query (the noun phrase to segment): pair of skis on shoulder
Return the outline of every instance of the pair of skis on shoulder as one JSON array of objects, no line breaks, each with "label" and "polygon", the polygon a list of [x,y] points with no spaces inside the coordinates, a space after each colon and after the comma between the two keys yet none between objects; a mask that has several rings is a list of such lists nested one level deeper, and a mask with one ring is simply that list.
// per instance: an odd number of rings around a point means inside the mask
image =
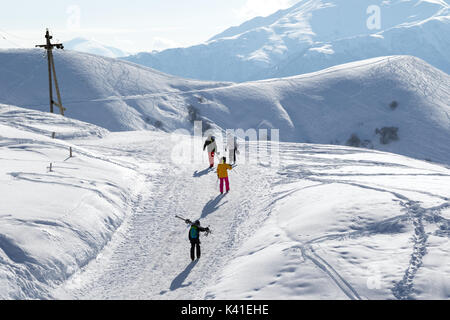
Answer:
[{"label": "pair of skis on shoulder", "polygon": [[[174,216],[179,219],[184,221],[187,224],[191,226],[194,224],[191,220],[187,219],[177,215]],[[213,232],[210,230],[208,231],[207,231],[205,236],[207,236],[211,233]],[[210,228],[208,225],[208,229]]]}]

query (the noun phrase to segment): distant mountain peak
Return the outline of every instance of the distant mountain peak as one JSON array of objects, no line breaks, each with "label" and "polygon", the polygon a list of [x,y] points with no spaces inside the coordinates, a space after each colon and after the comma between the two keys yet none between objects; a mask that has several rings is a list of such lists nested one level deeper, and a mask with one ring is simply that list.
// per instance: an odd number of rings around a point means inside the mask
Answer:
[{"label": "distant mountain peak", "polygon": [[131,54],[120,49],[110,46],[104,44],[96,40],[92,39],[87,39],[82,37],[78,37],[71,40],[64,42],[65,49],[70,50],[87,53],[98,55],[110,58],[118,58],[125,57]]},{"label": "distant mountain peak", "polygon": [[278,11],[266,17],[256,17],[238,26],[232,27],[213,37],[209,40],[233,37],[260,28],[269,28],[278,29],[276,33],[290,32],[296,34],[304,28],[313,30],[316,37],[320,40],[333,40],[336,35],[353,36],[372,33],[365,23],[369,15],[366,10],[374,5],[379,7],[382,21],[380,30],[388,29],[394,26],[422,21],[434,17],[447,14],[450,7],[444,0],[427,0],[381,1],[365,0],[302,0],[289,8]]}]

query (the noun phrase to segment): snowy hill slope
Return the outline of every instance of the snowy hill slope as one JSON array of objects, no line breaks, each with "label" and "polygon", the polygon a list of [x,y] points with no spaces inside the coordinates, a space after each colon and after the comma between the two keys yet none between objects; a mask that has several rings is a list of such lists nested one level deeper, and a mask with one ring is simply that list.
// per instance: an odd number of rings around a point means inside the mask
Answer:
[{"label": "snowy hill slope", "polygon": [[[19,116],[20,108],[3,106],[10,110],[0,113],[0,172],[2,200],[0,207],[0,297],[8,299],[26,298],[131,299],[259,299],[297,299],[312,298],[349,299],[398,298],[449,299],[448,250],[450,169],[446,167],[383,152],[345,147],[289,143],[269,144],[266,152],[248,154],[252,161],[244,162],[245,148],[241,149],[237,165],[230,174],[232,193],[219,197],[214,172],[207,170],[201,140],[186,136],[146,131],[106,133],[100,137],[96,132],[79,140],[50,139],[47,134],[51,131],[66,132],[66,138],[92,126],[45,113],[24,110],[23,127],[18,122],[8,125],[12,115]],[[190,263],[186,226],[174,214],[193,219],[200,218],[204,226],[210,225],[214,233],[202,239],[203,254],[199,262]],[[74,158],[67,159],[69,146],[74,148]],[[280,163],[273,162],[276,150],[280,150]],[[43,131],[39,124],[50,123],[50,131]],[[53,161],[53,173],[45,168]],[[219,150],[224,147],[218,135]],[[192,160],[191,149],[198,157]]]},{"label": "snowy hill slope", "polygon": [[[218,277],[205,291],[205,297],[219,299],[448,299],[450,295],[449,267],[450,181],[449,169],[390,154],[332,146],[281,144],[282,162],[272,186],[273,206],[269,206],[270,215],[254,235],[242,245]],[[224,205],[224,212],[229,208]]]},{"label": "snowy hill slope", "polygon": [[[351,0],[302,0],[290,8],[279,11],[267,17],[258,17],[246,22],[239,26],[230,28],[203,44],[185,48],[168,49],[161,52],[141,53],[124,58],[126,59],[171,74],[194,79],[231,81],[239,82],[296,75],[319,70],[336,65],[380,56],[395,55],[413,55],[422,59],[445,72],[450,73],[450,61],[447,53],[450,49],[450,5],[445,1],[421,1],[417,0],[395,1]],[[380,14],[380,25],[371,26],[375,12],[371,9],[374,5],[378,6]]]},{"label": "snowy hill slope", "polygon": [[[245,83],[224,88],[212,89],[201,93],[202,103],[191,101],[204,117],[212,120],[222,128],[265,129],[279,128],[282,141],[362,146],[445,163],[449,163],[450,147],[450,76],[413,57],[396,56],[377,58],[335,67],[315,73],[288,78]],[[385,140],[390,130],[394,131],[394,140],[390,141]]]},{"label": "snowy hill slope", "polygon": [[[89,122],[112,131],[138,130],[143,129],[171,131],[181,128],[192,130],[194,120],[203,120],[213,127],[228,129],[280,129],[281,141],[318,143],[362,146],[402,154],[418,158],[448,163],[450,151],[448,145],[450,125],[450,76],[436,69],[419,59],[406,56],[384,57],[352,63],[301,76],[240,84],[191,81],[170,76],[131,63],[74,52],[57,52],[55,58],[64,104],[67,108],[66,116],[79,120]],[[46,63],[40,51],[13,51],[0,51],[0,102],[43,111],[48,110]]]},{"label": "snowy hill slope", "polygon": [[105,45],[99,42],[94,40],[90,40],[83,38],[76,38],[69,41],[64,41],[64,46],[66,50],[70,50],[92,54],[98,55],[110,58],[116,58],[128,56],[131,54],[125,52],[120,49]]},{"label": "snowy hill slope", "polygon": [[[186,126],[187,111],[185,105],[182,111],[176,105],[179,99],[175,97],[173,102],[166,98],[157,105],[152,101],[152,95],[174,95],[189,91],[221,86],[227,84],[186,80],[171,76],[137,65],[118,60],[72,51],[55,51],[54,55],[57,74],[64,106],[67,108],[66,115],[71,118],[95,124],[101,127],[114,131],[119,131],[141,129],[154,129],[160,120],[166,124],[165,130],[172,130]],[[49,111],[47,64],[44,51],[38,50],[0,50],[0,103],[35,109],[41,111]],[[55,112],[59,111],[55,106]]]},{"label": "snowy hill slope", "polygon": [[60,115],[48,113],[43,113],[39,111],[6,105],[0,105],[0,124],[18,129],[22,131],[27,131],[43,135],[48,137],[52,137],[53,133],[55,138],[63,140],[97,137],[103,137],[109,134],[109,131],[103,128],[94,125],[69,118],[62,118]]}]

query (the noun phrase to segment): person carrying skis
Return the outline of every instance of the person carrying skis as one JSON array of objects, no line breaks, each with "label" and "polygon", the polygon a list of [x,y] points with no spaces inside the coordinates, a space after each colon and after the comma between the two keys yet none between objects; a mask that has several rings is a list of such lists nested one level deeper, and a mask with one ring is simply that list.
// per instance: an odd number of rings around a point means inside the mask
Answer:
[{"label": "person carrying skis", "polygon": [[190,252],[191,256],[191,260],[194,261],[195,259],[195,252],[197,256],[197,260],[200,259],[201,255],[200,238],[200,233],[202,232],[206,232],[207,236],[210,232],[210,231],[209,227],[205,228],[201,227],[200,225],[200,221],[198,220],[193,223],[188,219],[185,220],[186,223],[191,225],[191,227],[189,231],[189,238],[191,245],[191,250]]},{"label": "person carrying skis", "polygon": [[207,149],[208,154],[209,158],[210,168],[213,168],[214,166],[214,158],[217,148],[216,142],[215,141],[215,137],[209,135],[203,147],[203,150]]},{"label": "person carrying skis", "polygon": [[219,164],[217,169],[217,173],[218,177],[220,180],[220,193],[223,194],[224,189],[223,191],[224,183],[225,183],[227,194],[230,190],[230,188],[228,174],[228,170],[232,170],[232,166],[226,163],[226,157],[222,157],[222,163]]},{"label": "person carrying skis", "polygon": [[236,154],[239,154],[238,147],[237,138],[230,135],[227,138],[227,146],[225,150],[226,151],[230,152],[229,153],[230,164],[233,163],[233,165],[236,164]]}]

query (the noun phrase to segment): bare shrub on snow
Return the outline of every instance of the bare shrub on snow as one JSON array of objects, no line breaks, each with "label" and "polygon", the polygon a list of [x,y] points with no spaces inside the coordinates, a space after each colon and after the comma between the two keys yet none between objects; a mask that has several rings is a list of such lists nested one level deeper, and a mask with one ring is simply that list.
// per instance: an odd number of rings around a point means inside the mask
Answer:
[{"label": "bare shrub on snow", "polygon": [[349,139],[347,140],[346,145],[353,147],[360,147],[361,145],[361,141],[357,134],[353,133]]},{"label": "bare shrub on snow", "polygon": [[398,132],[399,128],[397,127],[384,127],[381,129],[376,129],[375,133],[380,135],[380,143],[383,144],[388,144],[393,141],[398,141],[399,139]]}]

